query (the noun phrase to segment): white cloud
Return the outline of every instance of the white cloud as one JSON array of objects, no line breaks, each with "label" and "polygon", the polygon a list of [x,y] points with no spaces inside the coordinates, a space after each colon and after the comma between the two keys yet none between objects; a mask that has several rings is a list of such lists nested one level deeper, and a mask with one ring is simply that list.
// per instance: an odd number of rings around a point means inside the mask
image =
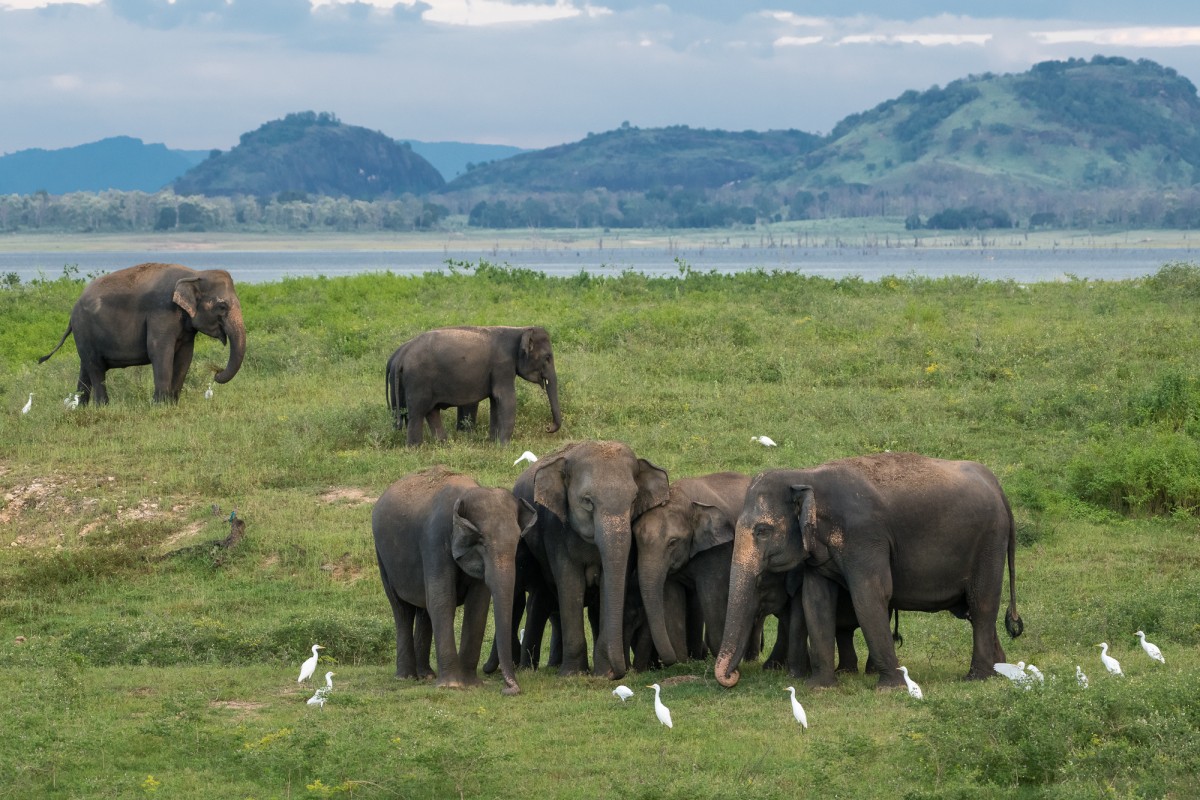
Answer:
[{"label": "white cloud", "polygon": [[778,47],[788,47],[809,46],[821,43],[825,37],[817,35],[818,36],[781,36],[774,40],[773,44]]},{"label": "white cloud", "polygon": [[92,6],[102,3],[105,0],[0,0],[0,10],[32,10],[45,8],[54,5],[72,4]]},{"label": "white cloud", "polygon": [[1107,46],[1130,47],[1177,47],[1200,46],[1200,27],[1145,27],[1074,29],[1032,32],[1031,36],[1040,43],[1053,45],[1073,43],[1083,43]]},{"label": "white cloud", "polygon": [[584,16],[593,18],[610,14],[612,10],[602,7],[586,4],[581,8],[566,0],[555,0],[553,4],[509,2],[505,0],[309,0],[314,9],[322,7],[355,3],[364,3],[379,9],[389,10],[401,5],[411,8],[422,5],[421,18],[426,22],[458,26],[479,27],[508,24],[548,22]]}]

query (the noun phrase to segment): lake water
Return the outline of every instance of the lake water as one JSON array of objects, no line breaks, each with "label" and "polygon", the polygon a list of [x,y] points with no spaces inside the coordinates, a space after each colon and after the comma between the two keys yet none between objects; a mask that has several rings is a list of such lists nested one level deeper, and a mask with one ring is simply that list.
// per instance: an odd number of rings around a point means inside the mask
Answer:
[{"label": "lake water", "polygon": [[13,272],[24,282],[40,277],[57,278],[65,265],[77,265],[80,275],[109,271],[149,261],[178,262],[197,269],[226,268],[237,282],[275,282],[285,277],[336,276],[378,272],[412,275],[448,270],[447,261],[475,263],[482,259],[494,264],[541,271],[554,276],[574,275],[582,271],[597,275],[614,274],[627,270],[653,275],[678,276],[681,261],[696,271],[732,273],[756,269],[790,271],[836,279],[854,276],[873,282],[887,276],[976,276],[989,280],[1011,280],[1024,283],[1058,281],[1072,277],[1091,280],[1120,280],[1153,274],[1167,262],[1200,263],[1200,248],[1176,249],[1099,248],[1049,249],[987,248],[809,248],[795,247],[761,248],[676,247],[668,248],[539,248],[472,250],[311,250],[289,251],[213,250],[12,252],[0,253],[0,275]]}]

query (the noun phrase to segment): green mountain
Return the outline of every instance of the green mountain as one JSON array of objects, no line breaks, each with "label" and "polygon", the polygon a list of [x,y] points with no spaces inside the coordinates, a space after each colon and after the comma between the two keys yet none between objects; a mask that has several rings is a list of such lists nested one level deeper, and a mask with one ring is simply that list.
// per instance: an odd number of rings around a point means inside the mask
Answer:
[{"label": "green mountain", "polygon": [[644,130],[626,124],[615,130],[589,136],[581,141],[521,154],[471,170],[447,184],[446,192],[489,190],[496,192],[578,192],[602,188],[615,192],[641,192],[667,188],[709,190],[750,179],[773,180],[784,176],[789,166],[822,143],[821,137],[799,131],[732,132],[675,126]]},{"label": "green mountain", "polygon": [[186,151],[169,149],[162,144],[146,144],[137,138],[119,136],[73,147],[51,150],[35,148],[0,156],[0,195],[11,194],[29,195],[41,191],[58,194],[81,191],[96,192],[110,190],[155,192],[207,157],[208,151]]},{"label": "green mountain", "polygon": [[398,143],[382,133],[342,123],[333,114],[305,112],[288,115],[241,136],[239,144],[227,152],[217,153],[176,180],[173,188],[177,194],[220,196],[249,195],[264,197],[282,194],[290,196],[323,195],[364,199],[439,191],[445,183],[439,172],[407,144]]}]

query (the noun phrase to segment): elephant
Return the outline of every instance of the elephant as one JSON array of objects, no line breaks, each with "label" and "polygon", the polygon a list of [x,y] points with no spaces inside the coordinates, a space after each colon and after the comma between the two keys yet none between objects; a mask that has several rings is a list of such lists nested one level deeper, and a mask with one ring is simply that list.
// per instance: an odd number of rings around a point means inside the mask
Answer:
[{"label": "elephant", "polygon": [[[489,599],[493,602],[496,631],[510,630],[517,544],[537,522],[536,510],[504,489],[482,487],[473,479],[439,466],[413,473],[394,482],[377,501],[372,512],[372,527],[381,579],[394,616],[396,631],[396,676],[401,678],[424,677],[428,671],[429,638],[422,635],[421,612],[427,613],[437,654],[437,686],[462,687],[480,683],[476,672],[486,625]],[[509,637],[497,637],[504,695],[519,695]],[[464,605],[460,647],[455,649],[454,635],[456,607]]]},{"label": "elephant", "polygon": [[589,592],[596,592],[592,609],[599,608],[598,633],[594,638],[594,672],[616,679],[623,676],[627,668],[624,646],[624,607],[633,522],[648,509],[666,502],[669,483],[666,471],[637,456],[627,444],[611,441],[583,441],[572,443],[530,465],[516,480],[512,493],[537,509],[537,528],[524,539],[545,581],[557,596],[562,652],[560,675],[584,673],[589,669],[583,627],[584,606]]},{"label": "elephant", "polygon": [[1024,627],[1015,605],[1015,527],[1010,506],[994,474],[979,462],[943,460],[910,453],[885,453],[835,460],[809,469],[765,471],[753,479],[736,526],[725,633],[715,665],[715,677],[725,688],[737,685],[745,631],[753,619],[753,589],[763,572],[784,572],[803,566],[802,608],[809,635],[812,673],[807,683],[814,688],[834,686],[833,649],[839,588],[846,589],[879,675],[879,689],[905,687],[889,632],[889,610],[949,611],[972,622],[973,646],[969,679],[983,679],[993,674],[992,664],[1006,660],[996,630],[1007,556],[1010,601],[1004,621],[1010,637],[1019,636]]},{"label": "elephant", "polygon": [[395,416],[396,429],[407,427],[407,445],[416,446],[423,442],[423,423],[427,422],[437,440],[445,440],[446,434],[441,422],[441,410],[457,406],[459,429],[473,424],[478,403],[484,399],[490,399],[489,439],[503,443],[510,441],[515,424],[516,406],[515,377],[519,376],[542,387],[548,398],[553,421],[545,428],[547,433],[556,433],[562,424],[557,377],[549,334],[542,327],[465,326],[435,329],[417,335],[400,346],[388,360],[386,370],[386,390],[389,407]]},{"label": "elephant", "polygon": [[246,331],[239,302],[230,273],[220,269],[197,271],[178,264],[144,263],[96,278],[86,287],[72,310],[68,326],[56,347],[37,361],[44,364],[73,332],[81,364],[77,387],[79,402],[86,405],[93,396],[97,405],[108,404],[105,376],[108,369],[151,364],[153,372],[155,402],[177,402],[193,357],[194,339],[199,331],[230,345],[228,364],[212,378],[218,383],[226,383],[238,373],[246,351]]}]

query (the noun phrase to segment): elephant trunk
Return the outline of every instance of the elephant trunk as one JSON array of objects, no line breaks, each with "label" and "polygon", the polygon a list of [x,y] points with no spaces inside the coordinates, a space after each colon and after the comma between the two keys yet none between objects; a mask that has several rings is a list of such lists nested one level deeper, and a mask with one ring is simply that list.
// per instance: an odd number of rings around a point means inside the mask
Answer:
[{"label": "elephant trunk", "polygon": [[666,578],[666,569],[657,565],[644,567],[639,562],[638,573],[639,585],[654,645],[664,666],[670,666],[678,661],[667,629],[664,596],[664,590]]},{"label": "elephant trunk", "polygon": [[735,544],[735,551],[730,578],[728,602],[721,646],[715,664],[715,677],[719,684],[730,689],[738,683],[740,676],[737,668],[743,659],[757,613],[757,581],[760,570],[756,553],[748,552],[743,555],[739,551],[752,551],[754,546],[738,548],[743,538],[739,530]]},{"label": "elephant trunk", "polygon": [[512,626],[514,603],[515,566],[510,562],[507,567],[496,567],[488,577],[493,601],[495,632],[494,642],[498,653],[498,660],[504,684],[502,694],[510,697],[520,693],[520,688],[516,680],[513,655],[513,645]]},{"label": "elephant trunk", "polygon": [[222,328],[229,341],[230,351],[226,367],[220,372],[214,376],[214,381],[223,384],[232,379],[238,372],[245,356],[246,344],[246,331],[239,304],[235,303],[230,309],[228,314],[222,324]]},{"label": "elephant trunk", "polygon": [[552,422],[546,428],[546,433],[555,433],[560,429],[562,420],[558,394],[557,379],[555,371],[551,371],[543,380],[543,385],[547,395],[550,406],[552,417]]},{"label": "elephant trunk", "polygon": [[602,567],[601,608],[602,633],[605,639],[610,669],[608,677],[614,680],[623,677],[626,671],[626,653],[624,641],[624,605],[630,545],[632,537],[628,512],[624,516],[608,524],[596,541],[606,543],[599,545]]}]

